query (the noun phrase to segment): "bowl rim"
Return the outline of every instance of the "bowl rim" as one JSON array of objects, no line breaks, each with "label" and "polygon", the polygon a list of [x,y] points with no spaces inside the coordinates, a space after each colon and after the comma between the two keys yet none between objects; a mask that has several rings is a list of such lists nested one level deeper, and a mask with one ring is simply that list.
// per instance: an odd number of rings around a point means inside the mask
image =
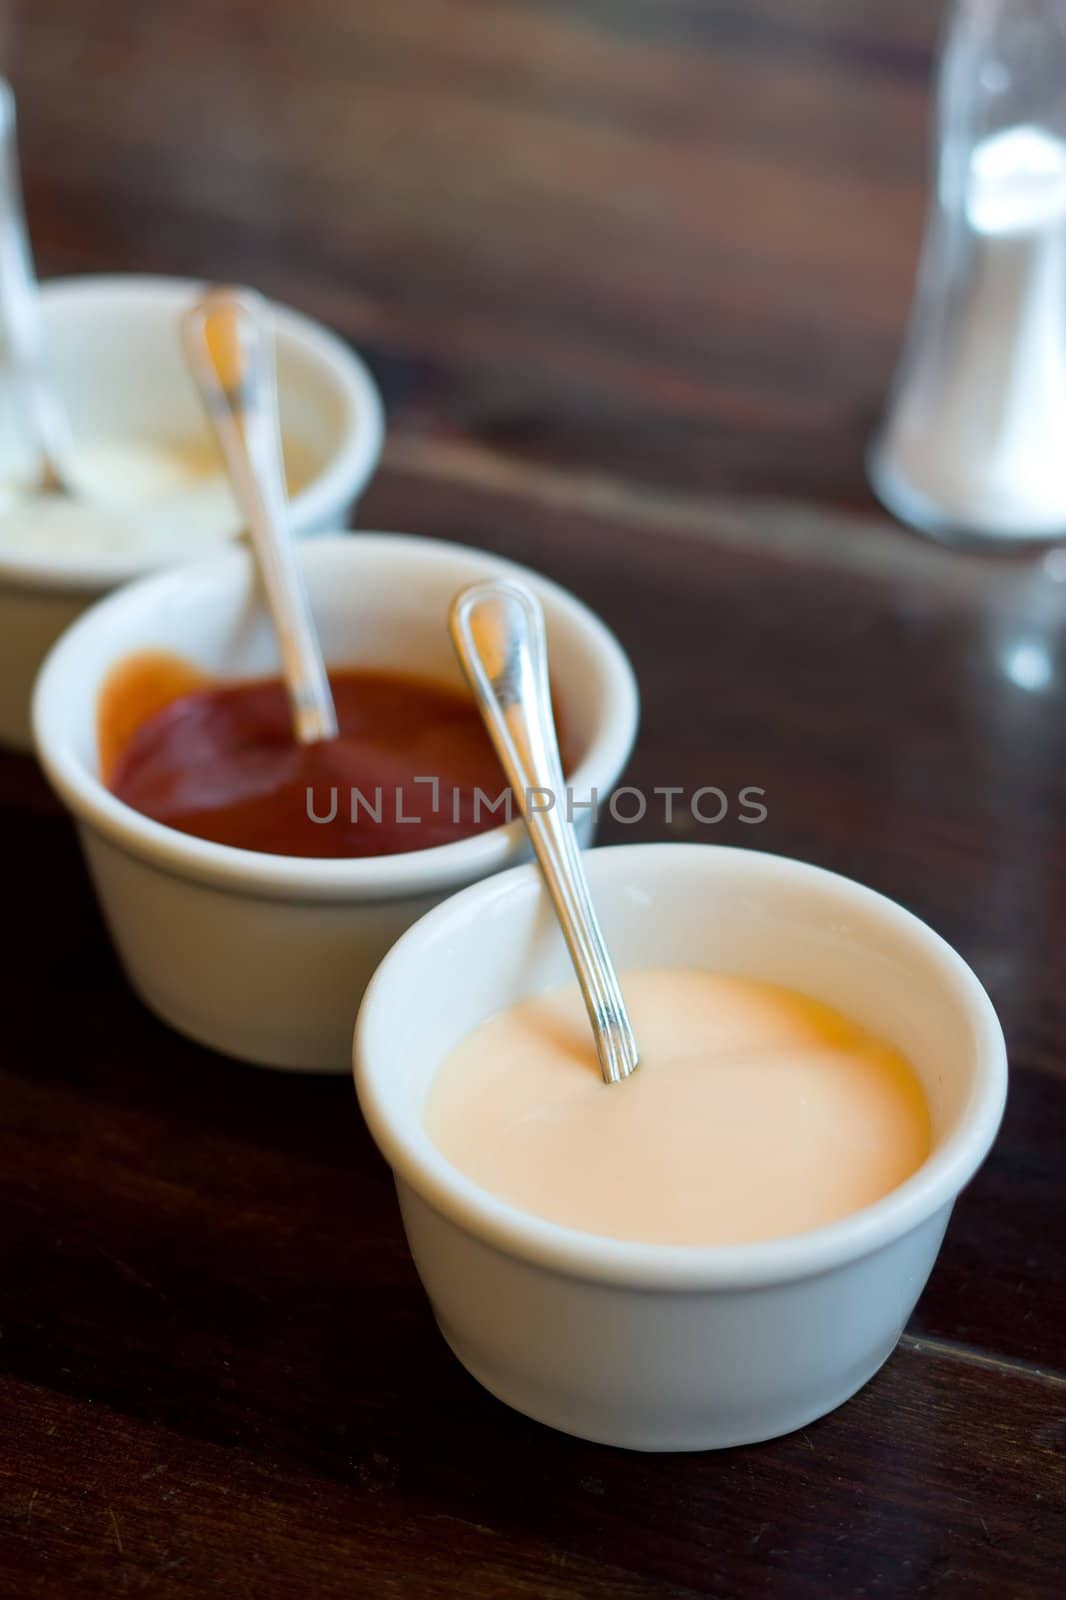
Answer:
[{"label": "bowl rim", "polygon": [[[200,581],[214,567],[217,581],[252,565],[252,552],[239,545],[142,579],[96,601],[65,631],[46,657],[35,684],[32,707],[33,740],[44,773],[74,817],[123,851],[173,876],[258,898],[308,903],[329,901],[349,903],[411,898],[447,891],[510,865],[525,845],[524,825],[519,820],[465,839],[403,854],[365,858],[305,858],[251,851],[194,837],[146,817],[113,795],[96,775],[89,772],[59,733],[65,682],[76,669],[80,639],[101,630],[145,601]],[[507,575],[529,583],[596,652],[603,663],[605,693],[598,724],[571,781],[576,792],[603,791],[619,777],[635,741],[640,703],[633,669],[617,638],[589,607],[553,580],[489,551],[435,538],[395,533],[342,531],[301,542],[296,548],[302,566],[360,559],[368,550],[395,558],[399,564],[473,557],[484,564],[484,576]]]},{"label": "bowl rim", "polygon": [[378,1076],[387,1070],[370,1037],[381,1026],[378,1011],[386,981],[399,964],[415,959],[452,921],[461,930],[491,912],[500,914],[510,896],[544,893],[535,863],[526,863],[462,890],[429,911],[401,935],[383,959],[364,993],[353,1037],[353,1071],[363,1120],[396,1177],[441,1217],[502,1254],[568,1276],[617,1287],[688,1292],[766,1287],[827,1273],[888,1246],[952,1204],[990,1149],[1003,1115],[1007,1083],[1007,1059],[1002,1029],[987,993],[963,958],[927,924],[887,897],[843,875],[792,858],[757,850],[703,843],[662,842],[600,847],[584,853],[593,888],[622,852],[652,858],[689,856],[692,882],[719,864],[811,887],[872,911],[919,945],[966,1008],[978,1042],[969,1097],[952,1132],[911,1177],[880,1200],[827,1226],[783,1238],[725,1246],[663,1245],[603,1237],[538,1218],[486,1191],[454,1167],[435,1146],[410,1108],[397,1114],[378,1092]]},{"label": "bowl rim", "polygon": [[[315,359],[339,395],[344,412],[341,443],[319,471],[289,502],[291,525],[296,535],[331,518],[339,518],[368,482],[380,456],[384,441],[384,411],[380,394],[364,359],[336,334],[301,311],[268,297],[279,335]],[[12,589],[69,593],[103,593],[122,583],[184,564],[170,555],[158,557],[111,552],[73,562],[35,561],[31,556],[0,552],[0,583]],[[148,274],[83,274],[45,279],[40,286],[44,302],[139,301],[168,305],[175,318],[181,305],[207,288],[207,280]],[[240,540],[239,533],[218,542],[223,549]]]}]

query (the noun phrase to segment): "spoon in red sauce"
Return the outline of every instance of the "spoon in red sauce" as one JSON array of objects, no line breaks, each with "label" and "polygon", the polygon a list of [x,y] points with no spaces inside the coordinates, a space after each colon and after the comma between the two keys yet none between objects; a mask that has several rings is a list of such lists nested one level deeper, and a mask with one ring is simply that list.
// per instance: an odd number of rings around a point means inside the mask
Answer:
[{"label": "spoon in red sauce", "polygon": [[186,361],[219,440],[235,495],[246,522],[255,558],[279,642],[282,672],[290,704],[295,738],[301,745],[336,739],[338,732],[337,714],[323,658],[288,528],[287,501],[279,423],[274,342],[268,304],[252,289],[212,288],[184,316],[181,330]]}]

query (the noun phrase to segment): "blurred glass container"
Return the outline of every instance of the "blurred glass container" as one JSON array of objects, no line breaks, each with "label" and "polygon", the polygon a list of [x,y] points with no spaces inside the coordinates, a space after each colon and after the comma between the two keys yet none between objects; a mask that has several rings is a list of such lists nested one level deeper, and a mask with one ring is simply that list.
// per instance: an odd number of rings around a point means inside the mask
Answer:
[{"label": "blurred glass container", "polygon": [[884,505],[900,520],[931,536],[963,543],[1066,539],[1066,0],[956,0],[947,17],[939,79],[935,181],[908,334],[880,431],[871,443],[867,465],[872,486]]}]

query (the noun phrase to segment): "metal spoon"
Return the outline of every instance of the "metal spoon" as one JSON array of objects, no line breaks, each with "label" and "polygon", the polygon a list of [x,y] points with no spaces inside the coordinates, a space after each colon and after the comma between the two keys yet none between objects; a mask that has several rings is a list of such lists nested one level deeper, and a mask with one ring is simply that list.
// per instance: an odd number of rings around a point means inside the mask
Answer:
[{"label": "metal spoon", "polygon": [[70,431],[65,411],[48,378],[43,321],[24,211],[17,150],[15,97],[8,81],[0,77],[0,311],[5,329],[8,360],[19,396],[20,408],[32,431],[40,460],[39,489],[47,493],[73,494],[61,464],[70,458]]},{"label": "metal spoon", "polygon": [[218,437],[238,503],[246,521],[280,645],[283,674],[290,699],[296,740],[305,745],[337,737],[338,728],[335,708],[320,647],[288,528],[287,499],[278,415],[273,333],[268,305],[256,291],[218,287],[205,294],[182,318],[182,335],[186,360]]},{"label": "metal spoon", "polygon": [[574,831],[565,813],[566,791],[551,704],[543,612],[536,597],[519,583],[497,580],[471,586],[457,595],[450,612],[452,639],[486,727],[517,800],[572,959],[588,1013],[604,1081],[612,1084],[630,1075],[638,1064],[638,1049],[617,976],[597,920]]}]

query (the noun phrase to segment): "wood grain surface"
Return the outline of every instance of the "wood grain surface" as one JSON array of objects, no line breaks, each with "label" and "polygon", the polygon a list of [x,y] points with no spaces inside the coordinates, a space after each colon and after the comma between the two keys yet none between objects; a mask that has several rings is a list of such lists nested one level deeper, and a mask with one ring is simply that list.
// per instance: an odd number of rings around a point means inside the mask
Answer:
[{"label": "wood grain surface", "polygon": [[1013,1063],[1007,1121],[989,1162],[959,1202],[941,1258],[898,1353],[855,1400],[799,1435],[708,1456],[644,1457],[566,1439],[507,1410],[469,1380],[438,1338],[407,1253],[388,1173],[368,1141],[347,1080],[305,1080],[234,1065],[174,1035],[139,1005],[117,969],[68,822],[29,758],[0,753],[0,869],[7,925],[0,1088],[0,1596],[42,1600],[94,1597],[406,1597],[931,1596],[1026,1600],[1062,1593],[1066,1427],[1066,1000],[1059,940],[1066,923],[1066,559],[960,557],[891,527],[865,491],[861,452],[898,348],[924,209],[929,62],[939,9],[916,0],[292,0],[0,0],[0,64],[19,94],[27,203],[41,272],[157,271],[250,281],[332,324],[368,357],[389,403],[390,443],[358,523],[455,538],[504,552],[559,579],[602,613],[634,658],[644,702],[632,783],[765,787],[764,825],[607,824],[604,839],[703,837],[789,853],[856,876],[925,917],[973,963],[1002,1014]]}]

